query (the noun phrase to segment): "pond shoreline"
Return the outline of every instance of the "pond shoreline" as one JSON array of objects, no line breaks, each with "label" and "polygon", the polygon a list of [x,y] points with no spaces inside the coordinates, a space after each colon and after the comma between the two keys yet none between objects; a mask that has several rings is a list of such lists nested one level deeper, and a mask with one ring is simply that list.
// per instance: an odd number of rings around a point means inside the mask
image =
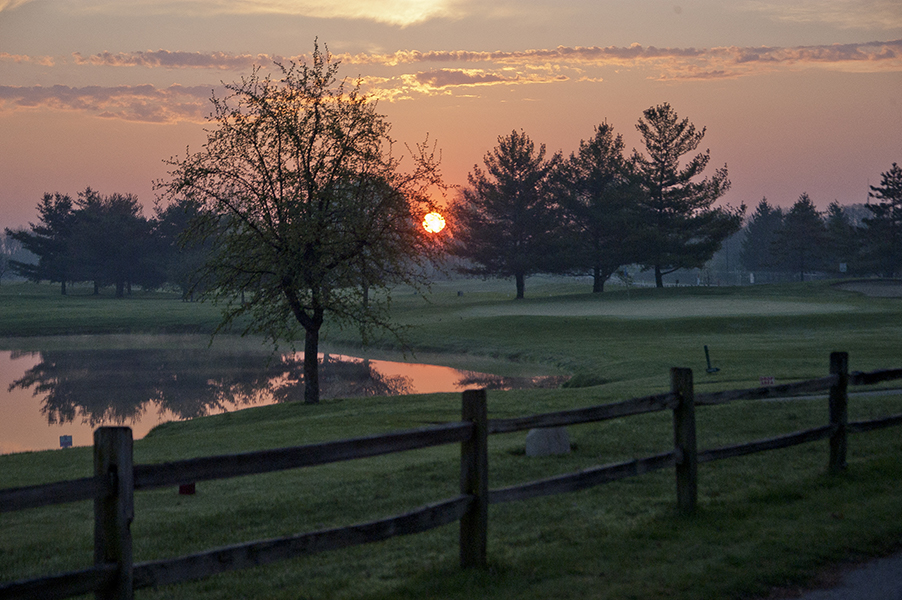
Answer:
[{"label": "pond shoreline", "polygon": [[[71,438],[74,446],[90,445],[93,429],[101,425],[129,425],[139,439],[162,422],[187,420],[254,407],[300,401],[303,397],[303,352],[276,352],[261,339],[220,336],[211,341],[207,335],[108,334],[102,335],[42,336],[21,344],[17,338],[0,338],[0,453],[59,448]],[[458,392],[471,387],[506,389],[560,386],[566,376],[514,376],[441,365],[384,360],[385,352],[362,358],[331,349],[319,356],[322,399]],[[504,372],[522,372],[522,366],[505,365]],[[478,361],[480,366],[500,366],[502,361]],[[468,357],[455,357],[450,361],[472,365]]]}]

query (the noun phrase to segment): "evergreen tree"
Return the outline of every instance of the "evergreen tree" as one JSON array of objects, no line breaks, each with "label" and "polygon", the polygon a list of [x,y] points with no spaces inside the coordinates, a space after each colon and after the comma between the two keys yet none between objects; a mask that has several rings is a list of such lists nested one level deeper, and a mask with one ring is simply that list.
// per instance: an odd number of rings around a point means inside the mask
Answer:
[{"label": "evergreen tree", "polygon": [[9,276],[12,271],[11,263],[19,258],[24,259],[25,252],[23,250],[21,242],[4,232],[0,236],[0,283]]},{"label": "evergreen tree", "polygon": [[823,218],[814,205],[807,193],[803,193],[786,214],[781,228],[777,233],[774,245],[774,254],[785,269],[798,274],[800,282],[805,280],[805,273],[824,267],[824,261],[826,242],[826,231]]},{"label": "evergreen tree", "polygon": [[469,175],[469,185],[450,209],[455,224],[453,253],[476,264],[460,270],[471,274],[499,277],[515,277],[517,299],[524,298],[525,276],[552,269],[556,241],[554,234],[560,220],[555,211],[554,193],[555,177],[562,160],[558,153],[547,159],[544,144],[538,146],[523,132],[512,131],[511,135],[499,136],[497,146],[484,157],[485,172],[477,165]]},{"label": "evergreen tree", "polygon": [[201,220],[201,208],[198,203],[180,197],[165,208],[159,205],[155,209],[155,218],[153,222],[153,240],[158,269],[163,272],[165,281],[179,287],[183,300],[192,300],[195,294],[199,294],[205,289],[200,279],[202,270],[209,257],[210,243],[191,235],[192,223]]},{"label": "evergreen tree", "polygon": [[784,216],[781,208],[769,204],[766,198],[762,198],[746,225],[739,257],[743,268],[751,272],[762,271],[777,268],[777,260],[773,253],[773,244],[778,231],[782,225]]},{"label": "evergreen tree", "polygon": [[741,228],[745,206],[739,209],[713,208],[713,203],[725,194],[730,186],[726,166],[716,170],[712,176],[699,179],[710,160],[710,151],[698,153],[681,166],[681,157],[696,150],[705,134],[705,129],[698,131],[688,119],[680,119],[672,107],[666,103],[645,110],[636,128],[642,136],[647,156],[634,152],[634,158],[644,193],[641,198],[643,217],[643,268],[654,270],[656,287],[663,287],[663,276],[682,268],[700,268],[710,259],[727,237]]},{"label": "evergreen tree", "polygon": [[67,294],[67,282],[71,281],[74,261],[72,254],[72,236],[74,221],[73,203],[71,197],[58,193],[53,194],[45,193],[37,207],[40,222],[30,224],[30,231],[25,229],[16,231],[5,230],[6,235],[19,242],[25,250],[37,256],[39,260],[35,264],[12,260],[10,264],[13,270],[21,276],[33,281],[48,280],[53,283],[60,283],[62,296]]},{"label": "evergreen tree", "polygon": [[826,244],[824,257],[826,270],[832,273],[841,274],[857,268],[858,252],[858,238],[856,229],[844,208],[835,201],[829,205],[825,218],[825,227],[826,231],[825,240]]},{"label": "evergreen tree", "polygon": [[564,168],[564,185],[561,191],[560,199],[566,222],[566,249],[565,270],[581,273],[590,272],[593,277],[593,293],[602,292],[606,281],[622,266],[637,261],[636,236],[637,223],[641,217],[636,209],[636,196],[642,192],[635,183],[630,164],[623,155],[624,145],[621,135],[614,135],[612,126],[605,123],[596,127],[594,137],[587,141],[581,141],[578,151],[571,155]]},{"label": "evergreen tree", "polygon": [[74,271],[78,280],[93,282],[95,295],[102,286],[114,285],[116,296],[122,298],[133,284],[143,284],[152,287],[161,283],[162,279],[154,265],[150,223],[142,216],[142,208],[135,195],[115,193],[105,197],[88,187],[85,191],[79,193],[74,214],[72,246],[77,266]]},{"label": "evergreen tree", "polygon": [[902,169],[894,162],[891,169],[881,174],[881,185],[870,187],[869,197],[878,200],[877,204],[867,204],[867,208],[871,213],[871,217],[864,219],[865,228],[862,232],[865,246],[865,255],[874,270],[886,277],[892,277],[902,272]]}]

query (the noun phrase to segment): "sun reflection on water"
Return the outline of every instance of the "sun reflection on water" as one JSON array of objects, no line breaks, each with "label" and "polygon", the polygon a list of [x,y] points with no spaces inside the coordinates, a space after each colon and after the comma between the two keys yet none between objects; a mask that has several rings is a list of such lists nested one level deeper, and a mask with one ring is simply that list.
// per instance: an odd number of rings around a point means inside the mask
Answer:
[{"label": "sun reflection on water", "polygon": [[[139,348],[49,350],[41,352],[0,352],[0,453],[60,448],[60,435],[71,435],[74,446],[91,445],[93,429],[101,425],[126,425],[132,427],[137,440],[159,423],[221,413],[249,407],[303,399],[303,353],[290,353],[274,358],[265,353],[229,350],[163,349]],[[330,354],[320,355],[321,398],[378,396],[461,391],[468,388],[510,389],[532,387],[556,387],[564,380],[560,377],[511,378],[432,365],[366,359]]]}]

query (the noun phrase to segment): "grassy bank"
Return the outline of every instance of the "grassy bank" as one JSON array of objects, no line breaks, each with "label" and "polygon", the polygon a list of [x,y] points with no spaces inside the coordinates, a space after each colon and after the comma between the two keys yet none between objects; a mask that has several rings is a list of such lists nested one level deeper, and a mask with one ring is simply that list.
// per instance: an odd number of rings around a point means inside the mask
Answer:
[{"label": "grassy bank", "polygon": [[0,337],[9,337],[120,333],[207,333],[212,331],[219,321],[218,309],[210,304],[182,302],[179,295],[174,293],[137,291],[126,298],[116,298],[110,289],[97,296],[93,295],[93,287],[69,285],[68,295],[62,296],[57,285],[25,283],[4,283],[0,288]]},{"label": "grassy bank", "polygon": [[[490,507],[489,571],[458,571],[455,527],[139,594],[139,598],[678,598],[751,598],[767,593],[771,586],[803,582],[825,564],[891,550],[902,540],[902,437],[897,429],[851,437],[848,474],[828,478],[826,442],[701,466],[699,513],[691,518],[676,515],[673,474],[664,471],[569,495]],[[489,393],[489,417],[504,417],[597,404],[667,389],[669,366],[692,366],[699,389],[749,387],[763,374],[785,381],[825,375],[830,350],[848,350],[853,371],[901,365],[902,359],[902,302],[843,293],[822,284],[728,289],[617,290],[595,298],[571,282],[533,281],[525,301],[511,301],[506,288],[473,281],[437,285],[430,300],[399,290],[393,302],[399,320],[412,326],[406,335],[413,349],[458,365],[493,358],[567,372],[586,387]],[[452,446],[297,471],[199,484],[197,496],[179,496],[171,489],[137,494],[134,528],[136,561],[150,560],[228,544],[351,523],[393,514],[456,494],[458,449]],[[161,426],[135,445],[136,461],[144,463],[358,436],[456,419],[460,409],[457,393],[406,397],[331,401],[316,406],[278,405]],[[564,457],[529,459],[524,456],[522,433],[490,438],[491,488],[663,451],[673,442],[669,414],[659,414],[569,428],[575,451]],[[90,502],[4,515],[0,527],[0,581],[88,566],[92,559]],[[750,403],[698,409],[699,447],[706,448],[794,431],[826,422],[826,399]],[[179,318],[151,314],[183,303],[163,297],[125,300],[76,298],[64,314],[48,314],[44,321],[63,330],[102,324],[94,309],[120,325],[110,331],[154,331],[153,322],[166,322],[166,333],[211,322],[209,308],[191,304]],[[0,456],[0,488],[90,475],[91,449],[79,449]],[[4,287],[0,291],[0,330],[5,337],[18,333],[5,308],[39,313],[62,299],[36,294],[26,307]],[[902,412],[902,395],[852,399],[851,420]],[[347,332],[330,331],[330,344],[352,346],[355,339]],[[719,373],[706,375],[703,348],[708,344]],[[51,335],[37,317],[20,333]],[[374,351],[396,352],[398,343],[386,338]],[[138,302],[144,303],[139,315],[126,316]]]}]

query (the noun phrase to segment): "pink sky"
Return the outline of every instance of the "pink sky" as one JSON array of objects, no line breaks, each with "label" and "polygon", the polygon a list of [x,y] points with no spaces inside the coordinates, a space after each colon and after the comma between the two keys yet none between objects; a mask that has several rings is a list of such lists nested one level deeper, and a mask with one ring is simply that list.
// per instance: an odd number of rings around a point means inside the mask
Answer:
[{"label": "pink sky", "polygon": [[525,0],[349,0],[340,4],[308,0],[132,0],[0,0],[0,226],[17,227],[36,219],[35,206],[44,192],[76,193],[89,185],[102,193],[135,192],[150,212],[154,198],[152,181],[166,176],[165,158],[201,147],[211,91],[260,65],[269,71],[273,59],[309,55],[316,37],[342,60],[341,75],[361,79],[391,122],[396,140],[413,145],[428,135],[440,145],[447,183],[466,184],[466,175],[502,135],[519,128],[552,150],[572,151],[603,121],[611,123],[632,149],[640,144],[635,124],[644,109],[665,101],[708,133],[702,145],[712,150],[712,168],[727,163],[733,186],[724,201],[754,205],[763,197],[787,207],[806,191],[821,209],[834,200],[846,204],[865,201],[868,189],[893,162],[902,162],[902,4],[896,0],[684,0],[587,0],[552,2]]}]

